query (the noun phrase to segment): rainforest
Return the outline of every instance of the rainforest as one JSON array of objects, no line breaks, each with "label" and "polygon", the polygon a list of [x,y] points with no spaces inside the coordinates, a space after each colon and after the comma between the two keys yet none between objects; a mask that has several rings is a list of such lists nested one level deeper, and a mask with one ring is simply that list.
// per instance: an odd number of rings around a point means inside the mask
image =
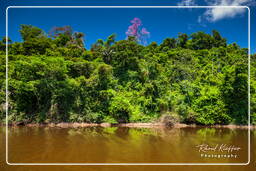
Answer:
[{"label": "rainforest", "polygon": [[[250,80],[248,76],[248,48],[242,48],[236,43],[228,44],[226,39],[222,37],[218,31],[214,30],[209,34],[199,31],[188,35],[182,32],[173,38],[168,37],[159,44],[152,42],[146,44],[138,40],[137,36],[129,36],[123,40],[117,40],[115,33],[106,38],[98,39],[89,50],[85,48],[84,34],[80,32],[74,32],[70,26],[55,27],[48,33],[37,27],[30,25],[20,25],[20,32],[23,42],[12,42],[10,38],[4,37],[0,43],[0,105],[0,122],[5,123],[6,104],[6,66],[8,66],[8,122],[13,123],[53,123],[68,122],[105,123],[142,123],[157,122],[164,118],[180,123],[201,125],[232,124],[243,125],[248,123],[248,89],[250,84],[251,104],[250,108],[252,124],[256,124],[256,54],[250,55]],[[6,65],[6,43],[8,43],[8,65]]]}]

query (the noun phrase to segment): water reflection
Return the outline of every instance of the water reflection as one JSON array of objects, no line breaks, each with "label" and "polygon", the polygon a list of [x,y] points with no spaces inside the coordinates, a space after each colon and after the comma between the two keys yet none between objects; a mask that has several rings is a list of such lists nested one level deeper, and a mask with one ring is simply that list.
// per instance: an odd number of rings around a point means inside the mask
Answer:
[{"label": "water reflection", "polygon": [[[243,163],[247,162],[247,157],[248,131],[241,129],[215,128],[177,128],[173,129],[147,128],[135,128],[109,127],[105,128],[101,127],[73,128],[25,127],[14,128],[13,126],[9,131],[9,161],[16,163],[28,163],[61,162],[88,163],[101,162],[116,163],[137,162],[150,163],[154,162],[159,163],[181,163],[188,162],[192,163],[196,162],[219,163],[236,162]],[[202,157],[196,146],[202,144],[207,144],[212,146],[224,144],[236,146],[242,149],[233,153],[238,155],[238,158],[208,158]],[[221,152],[209,152],[209,154],[217,154]]]}]

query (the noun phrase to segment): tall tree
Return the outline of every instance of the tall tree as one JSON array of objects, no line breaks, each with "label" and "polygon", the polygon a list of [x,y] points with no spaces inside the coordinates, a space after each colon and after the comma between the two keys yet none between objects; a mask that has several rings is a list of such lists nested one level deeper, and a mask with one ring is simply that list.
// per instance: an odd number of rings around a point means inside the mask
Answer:
[{"label": "tall tree", "polygon": [[183,33],[179,33],[177,40],[177,46],[182,47],[180,48],[185,48],[186,46],[186,44],[188,40],[189,36],[187,34]]},{"label": "tall tree", "polygon": [[39,28],[31,25],[27,25],[23,24],[21,26],[20,33],[23,40],[24,41],[26,41],[33,38],[36,38],[45,36],[44,31]]},{"label": "tall tree", "polygon": [[214,45],[212,46],[216,47],[220,47],[221,46],[226,47],[226,40],[227,39],[223,38],[222,37],[218,31],[214,30],[212,32],[212,37],[213,35],[214,43],[213,41]]}]

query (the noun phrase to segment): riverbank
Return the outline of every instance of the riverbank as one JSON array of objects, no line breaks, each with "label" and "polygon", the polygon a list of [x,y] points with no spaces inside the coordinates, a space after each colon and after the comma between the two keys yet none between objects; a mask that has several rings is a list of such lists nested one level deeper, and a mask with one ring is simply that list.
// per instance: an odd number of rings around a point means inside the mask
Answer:
[{"label": "riverbank", "polygon": [[[158,122],[152,123],[120,123],[116,124],[106,123],[76,123],[78,122],[72,123],[62,122],[60,123],[27,123],[29,124],[21,123],[15,123],[9,124],[9,126],[18,127],[16,126],[36,127],[50,127],[69,128],[74,128],[93,127],[121,127],[140,128],[167,128],[165,127],[172,128],[196,128],[194,127],[203,128],[205,127],[210,128],[220,128],[239,129],[247,129],[249,128],[248,125],[203,125],[189,124],[177,123],[169,125],[168,125],[165,123]],[[252,125],[251,124],[250,129],[256,129],[256,125]],[[1,126],[4,126],[4,124],[1,124]]]}]

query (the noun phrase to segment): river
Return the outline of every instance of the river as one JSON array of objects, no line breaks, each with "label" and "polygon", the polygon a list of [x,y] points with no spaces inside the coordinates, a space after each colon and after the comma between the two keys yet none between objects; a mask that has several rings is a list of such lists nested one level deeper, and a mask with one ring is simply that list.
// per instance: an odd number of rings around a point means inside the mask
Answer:
[{"label": "river", "polygon": [[[246,163],[248,160],[248,129],[213,128],[175,128],[171,129],[157,128],[136,128],[114,127],[59,128],[43,127],[11,127],[8,132],[8,161],[11,163]],[[5,129],[1,126],[0,142],[1,147],[5,147]],[[88,168],[104,166],[63,166],[65,169],[80,168],[88,167]],[[5,148],[1,148],[1,159],[4,163],[5,157]],[[18,168],[26,170],[30,166],[25,167],[17,166],[11,166],[14,170]],[[220,168],[224,167],[227,171],[231,166],[218,166]],[[194,166],[173,166],[183,168],[193,167]],[[242,170],[243,166],[233,166]],[[205,166],[211,168],[216,168],[217,166]],[[166,168],[171,166],[158,166]],[[41,166],[31,166],[35,168]],[[114,167],[123,167],[121,166],[111,166]],[[148,167],[146,166],[136,166],[139,167]],[[152,169],[157,166],[151,166]],[[7,169],[6,165],[3,169]],[[130,166],[122,166],[126,168]]]}]

